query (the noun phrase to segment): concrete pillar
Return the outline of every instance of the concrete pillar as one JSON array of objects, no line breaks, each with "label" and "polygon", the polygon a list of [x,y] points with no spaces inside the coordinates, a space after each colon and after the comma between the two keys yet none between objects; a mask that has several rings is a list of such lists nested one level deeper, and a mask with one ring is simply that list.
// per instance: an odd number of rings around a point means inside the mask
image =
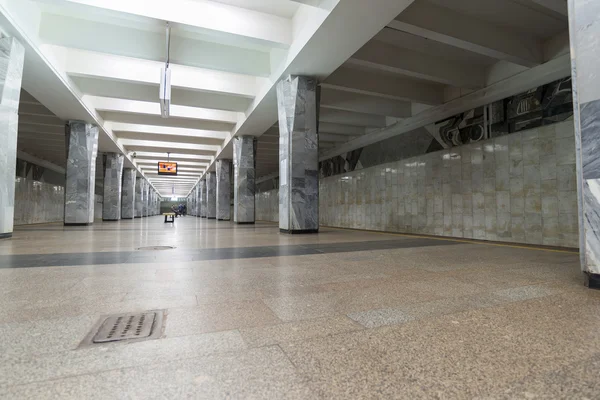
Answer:
[{"label": "concrete pillar", "polygon": [[102,217],[103,221],[117,221],[121,219],[121,202],[124,157],[122,154],[112,153],[107,153],[105,156],[104,169],[104,182],[103,205],[103,212]]},{"label": "concrete pillar", "polygon": [[199,191],[200,197],[199,195],[200,209],[200,217],[205,218],[207,218],[207,208],[206,197],[207,199],[206,192],[206,176],[199,181],[200,193]]},{"label": "concrete pillar", "polygon": [[98,144],[98,127],[84,122],[76,121],[70,121],[66,127],[67,159],[66,168],[64,226],[91,225],[94,221],[95,187],[96,161]]},{"label": "concrete pillar", "polygon": [[151,214],[149,214],[150,206],[149,208],[150,200],[150,190],[151,188],[148,181],[144,180],[144,198],[143,213],[143,217],[147,217]]},{"label": "concrete pillar", "polygon": [[24,48],[15,38],[1,38],[0,43],[0,173],[0,239],[11,237],[13,231],[15,187],[18,120],[18,111],[23,70],[24,56]]},{"label": "concrete pillar", "polygon": [[300,76],[291,76],[277,83],[277,92],[280,138],[279,160],[280,164],[279,215],[280,231],[286,233],[318,233],[319,225],[318,145],[318,125],[319,93],[316,79]]},{"label": "concrete pillar", "polygon": [[569,17],[571,49],[574,107],[576,164],[578,184],[580,247],[581,266],[586,278],[586,285],[600,289],[600,154],[598,150],[600,146],[600,80],[597,73],[600,68],[600,25],[597,20],[600,15],[600,1],[581,1],[569,0]]},{"label": "concrete pillar", "polygon": [[206,192],[207,196],[206,207],[206,217],[209,219],[216,219],[216,173],[213,171],[206,173]]},{"label": "concrete pillar", "polygon": [[148,212],[148,216],[154,216],[154,210],[155,194],[154,190],[150,185],[149,190],[149,195]]},{"label": "concrete pillar", "polygon": [[132,168],[125,168],[123,172],[123,185],[122,190],[121,213],[121,219],[132,219],[135,217],[136,189],[136,177],[137,171]]},{"label": "concrete pillar", "polygon": [[143,197],[144,191],[144,181],[142,177],[138,178],[140,179],[136,179],[135,186],[135,218],[141,218],[143,215],[144,195]]},{"label": "concrete pillar", "polygon": [[234,157],[233,161],[234,171],[234,222],[240,224],[253,224],[255,221],[255,176],[256,154],[257,141],[254,136],[240,136],[234,138]]},{"label": "concrete pillar", "polygon": [[201,192],[200,181],[195,187],[193,191],[195,200],[194,205],[194,215],[198,217],[200,217],[201,203]]},{"label": "concrete pillar", "polygon": [[230,206],[231,200],[231,187],[230,182],[231,160],[227,159],[220,159],[216,161],[216,214],[217,220],[229,221],[231,218],[231,210]]}]

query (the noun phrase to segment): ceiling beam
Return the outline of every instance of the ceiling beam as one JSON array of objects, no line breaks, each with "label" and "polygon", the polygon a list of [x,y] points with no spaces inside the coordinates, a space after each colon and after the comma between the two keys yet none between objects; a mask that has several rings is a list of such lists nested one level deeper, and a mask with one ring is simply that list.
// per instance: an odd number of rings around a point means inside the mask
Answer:
[{"label": "ceiling beam", "polygon": [[[41,49],[44,54],[56,60],[67,74],[71,76],[90,77],[127,82],[131,82],[159,86],[160,82],[160,71],[164,66],[163,62],[153,61],[113,55],[50,45],[41,45]],[[255,96],[258,82],[264,79],[250,76],[207,69],[170,64],[171,72],[171,83],[173,88],[183,88],[206,92],[222,93],[251,98]]]},{"label": "ceiling beam", "polygon": [[[146,167],[151,168],[149,167],[157,168],[158,162],[162,162],[166,161],[166,157],[164,158],[159,158],[152,160],[141,160],[135,159],[136,164],[141,167]],[[182,161],[175,159],[171,158],[168,160],[179,163],[178,166],[202,167],[207,167],[209,162]],[[205,168],[200,168],[203,169]]]},{"label": "ceiling beam", "polygon": [[355,126],[368,127],[386,127],[386,117],[382,116],[355,112],[325,108],[320,110],[319,117],[319,121],[331,123],[344,123]]},{"label": "ceiling beam", "polygon": [[564,55],[556,59],[536,67],[527,70],[517,75],[437,107],[433,107],[405,120],[386,128],[360,137],[345,143],[329,151],[325,152],[319,157],[321,161],[401,134],[406,133],[455,115],[511,96],[571,75],[570,55]]},{"label": "ceiling beam", "polygon": [[425,2],[418,2],[387,25],[390,28],[443,43],[499,60],[507,61],[527,67],[531,67],[541,64],[543,60],[542,44],[535,38],[522,33],[518,34],[513,31],[493,25],[480,19],[464,15],[449,9]]},{"label": "ceiling beam", "polygon": [[341,67],[328,77],[322,85],[322,87],[344,90],[357,93],[380,96],[397,100],[410,101],[431,105],[437,105],[443,102],[443,85],[416,81],[414,79],[391,76],[369,71],[345,67]]},{"label": "ceiling beam", "polygon": [[538,9],[544,9],[551,12],[553,16],[557,15],[561,17],[565,20],[568,15],[568,6],[566,0],[514,0],[521,4],[528,5],[532,5],[537,6]]},{"label": "ceiling beam", "polygon": [[[171,152],[169,156],[173,159],[178,159],[201,160],[210,160],[212,157],[195,155],[185,154],[175,152]],[[137,157],[142,159],[145,158],[160,158],[164,157],[167,153],[155,152],[151,152],[141,151],[136,153]]]},{"label": "ceiling beam", "polygon": [[[47,13],[43,13],[40,25],[39,34],[43,43],[123,56],[163,62],[165,58],[165,34],[163,30],[157,30],[155,26],[126,24],[122,24],[113,19],[93,21],[94,17],[82,18]],[[205,68],[257,76],[268,77],[271,69],[269,52],[265,50],[251,49],[198,39],[197,34],[187,38],[185,33],[178,27],[171,32],[170,61],[175,64],[201,68]],[[236,61],[244,59],[243,64]]]},{"label": "ceiling beam", "polygon": [[340,110],[359,112],[383,116],[389,116],[399,118],[411,117],[411,103],[409,102],[390,99],[368,95],[329,88],[322,88],[321,95],[320,104],[322,108],[328,108]]},{"label": "ceiling beam", "polygon": [[323,0],[289,0],[293,2],[311,6],[317,7],[321,4]]},{"label": "ceiling beam", "polygon": [[351,136],[339,135],[320,133],[319,132],[318,139],[319,137],[319,142],[340,143],[346,142],[354,137]]},{"label": "ceiling beam", "polygon": [[366,130],[364,127],[359,127],[348,125],[343,124],[325,123],[319,123],[319,133],[327,133],[344,135],[359,136],[365,134]]},{"label": "ceiling beam", "polygon": [[114,111],[100,111],[99,113],[106,122],[116,122],[132,124],[140,124],[179,128],[202,130],[229,132],[235,125],[226,122],[212,121],[183,118],[163,118],[158,115],[148,115],[131,113]]},{"label": "ceiling beam", "polygon": [[[108,97],[144,101],[156,101],[158,88],[155,84],[151,84],[134,82],[115,81],[91,77],[81,77],[71,76],[72,80],[82,93],[102,97]],[[236,96],[223,93],[207,92],[201,92],[189,89],[181,88],[172,88],[171,96],[172,94],[171,104],[214,109],[242,112],[246,110],[251,101],[250,98]]]},{"label": "ceiling beam", "polygon": [[347,64],[372,69],[376,71],[404,75],[437,83],[472,89],[478,89],[485,86],[485,69],[464,63],[453,62],[419,52],[401,48],[376,40],[371,40],[349,59]]},{"label": "ceiling beam", "polygon": [[[161,115],[160,102],[150,102],[140,101],[85,95],[82,100],[99,111],[112,111],[152,115]],[[215,121],[236,124],[244,114],[235,112],[177,105],[171,105],[169,115],[173,118],[182,118],[195,119],[207,121]]]},{"label": "ceiling beam", "polygon": [[162,135],[185,136],[196,138],[204,138],[224,140],[228,135],[228,132],[224,131],[213,131],[194,129],[148,125],[132,124],[116,122],[106,122],[107,126],[111,128],[113,132],[130,132],[141,133],[149,135]]},{"label": "ceiling beam", "polygon": [[219,146],[194,144],[186,143],[166,142],[146,140],[118,139],[119,143],[128,148],[148,147],[155,148],[165,148],[165,153],[171,149],[180,150],[194,150],[208,152],[216,152],[219,148]]},{"label": "ceiling beam", "polygon": [[205,138],[185,136],[169,135],[153,134],[149,135],[145,133],[135,132],[123,132],[113,131],[113,134],[120,139],[145,140],[159,141],[173,143],[186,143],[210,145],[220,146],[224,140],[220,139]]},{"label": "ceiling beam", "polygon": [[[211,35],[219,35],[226,38],[239,38],[278,47],[288,47],[292,40],[292,26],[290,20],[278,16],[205,0],[170,0],[167,7],[165,3],[143,0],[62,0],[66,2],[154,19],[158,22],[167,21],[190,28],[198,32],[212,31]],[[89,12],[93,13],[94,9],[90,8]]]}]

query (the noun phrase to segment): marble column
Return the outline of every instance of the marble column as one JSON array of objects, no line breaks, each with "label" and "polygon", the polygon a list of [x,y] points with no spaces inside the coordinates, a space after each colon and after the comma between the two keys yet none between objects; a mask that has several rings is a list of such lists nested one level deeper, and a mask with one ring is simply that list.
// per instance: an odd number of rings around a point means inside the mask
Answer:
[{"label": "marble column", "polygon": [[280,164],[279,215],[280,231],[286,233],[317,233],[319,225],[318,135],[319,90],[316,79],[302,76],[290,76],[277,84],[277,92],[280,138],[279,160]]},{"label": "marble column", "polygon": [[149,215],[150,194],[150,190],[151,188],[148,181],[144,180],[144,198],[143,213],[143,217],[148,217]]},{"label": "marble column", "polygon": [[600,289],[600,131],[600,79],[597,74],[600,67],[600,27],[598,20],[600,13],[600,1],[583,1],[569,0],[569,21],[571,48],[574,110],[576,167],[578,183],[580,257],[586,285]]},{"label": "marble column", "polygon": [[231,160],[227,159],[220,159],[216,161],[216,214],[217,220],[229,221],[231,218],[231,210],[230,206],[231,200],[231,186],[230,182]]},{"label": "marble column", "polygon": [[24,48],[15,38],[1,38],[0,43],[0,145],[0,239],[11,237],[13,232],[15,188],[16,164],[18,126],[18,111],[23,70],[24,56]]},{"label": "marble column", "polygon": [[143,198],[144,189],[143,191],[144,185],[144,181],[142,177],[138,178],[140,179],[136,179],[135,188],[135,218],[141,218],[143,215],[143,211],[144,197]]},{"label": "marble column", "polygon": [[103,221],[117,221],[121,219],[122,184],[124,157],[122,154],[112,153],[107,153],[105,156],[104,169],[104,182],[103,205],[103,210],[102,217]]},{"label": "marble column", "polygon": [[194,189],[194,196],[195,200],[194,205],[194,215],[198,217],[200,217],[201,202],[201,189],[200,182],[198,182]]},{"label": "marble column", "polygon": [[200,206],[200,217],[203,218],[207,218],[207,205],[206,198],[207,200],[206,189],[206,177],[205,177],[200,180],[199,184],[200,188],[199,198]]},{"label": "marble column", "polygon": [[207,197],[206,206],[206,217],[209,219],[216,219],[216,173],[213,171],[206,173],[206,199]]},{"label": "marble column", "polygon": [[94,220],[95,189],[96,162],[98,143],[99,127],[80,121],[70,121],[66,126],[67,161],[66,166],[65,195],[64,225],[91,225]]},{"label": "marble column", "polygon": [[154,210],[155,194],[154,189],[151,187],[149,187],[149,195],[148,212],[148,216],[154,216]]},{"label": "marble column", "polygon": [[240,224],[251,224],[255,223],[255,175],[256,153],[257,142],[255,136],[240,136],[234,138],[233,146],[234,156],[233,160],[234,172],[234,222]]},{"label": "marble column", "polygon": [[136,177],[137,171],[132,168],[125,168],[123,172],[122,196],[121,207],[121,219],[132,219],[135,217],[136,183]]}]

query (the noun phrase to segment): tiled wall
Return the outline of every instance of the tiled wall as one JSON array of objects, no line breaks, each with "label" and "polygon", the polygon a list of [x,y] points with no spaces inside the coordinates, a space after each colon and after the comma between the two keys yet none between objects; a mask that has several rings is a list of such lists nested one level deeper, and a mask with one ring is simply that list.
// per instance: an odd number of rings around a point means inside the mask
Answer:
[{"label": "tiled wall", "polygon": [[373,230],[390,231],[571,247],[578,247],[578,228],[573,121],[567,121],[489,140],[322,179],[320,183],[320,221],[321,225]]},{"label": "tiled wall", "polygon": [[[567,121],[467,145],[321,179],[320,184],[320,225],[397,232],[570,247],[578,247],[578,228],[573,121]],[[257,194],[256,205],[259,220],[278,221],[277,189]]]},{"label": "tiled wall", "polygon": [[54,222],[62,222],[64,213],[64,187],[43,182],[17,177],[15,183],[15,204],[14,225],[21,225]]},{"label": "tiled wall", "polygon": [[265,221],[278,222],[279,218],[279,189],[273,189],[266,191],[260,192],[255,195],[255,206],[256,220],[261,221]]}]

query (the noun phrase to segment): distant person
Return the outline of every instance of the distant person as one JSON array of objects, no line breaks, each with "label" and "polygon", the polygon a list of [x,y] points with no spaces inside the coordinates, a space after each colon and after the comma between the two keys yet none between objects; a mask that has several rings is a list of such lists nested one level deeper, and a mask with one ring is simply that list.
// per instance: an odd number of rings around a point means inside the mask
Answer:
[{"label": "distant person", "polygon": [[179,207],[175,205],[174,204],[171,208],[172,212],[175,213],[175,217],[178,217],[179,215]]},{"label": "distant person", "polygon": [[180,204],[178,208],[179,214],[179,215],[184,216],[185,216],[185,207],[183,203],[181,204]]}]

